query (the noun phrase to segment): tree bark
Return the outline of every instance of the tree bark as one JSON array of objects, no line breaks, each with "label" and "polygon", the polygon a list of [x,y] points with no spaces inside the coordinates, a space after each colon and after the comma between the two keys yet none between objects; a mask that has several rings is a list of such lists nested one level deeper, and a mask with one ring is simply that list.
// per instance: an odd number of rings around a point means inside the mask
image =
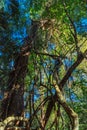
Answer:
[{"label": "tree bark", "polygon": [[78,116],[68,104],[67,104],[65,99],[60,89],[59,90],[59,86],[56,84],[54,84],[55,90],[56,88],[57,99],[58,101],[64,109],[71,120],[72,130],[79,130],[79,121]]},{"label": "tree bark", "polygon": [[17,59],[15,61],[14,70],[9,74],[8,87],[7,89],[8,93],[7,98],[4,98],[2,102],[2,113],[1,118],[4,119],[7,117],[12,115],[17,116],[21,116],[23,112],[24,108],[23,98],[24,88],[24,79],[26,75],[27,69],[28,59],[28,55],[25,55],[20,53],[17,57]]},{"label": "tree bark", "polygon": [[31,35],[30,36],[32,37],[27,37],[24,42],[25,42],[21,49],[19,55],[18,53],[17,57],[15,61],[14,68],[11,73],[10,71],[9,77],[7,90],[8,92],[7,96],[3,99],[1,107],[2,111],[1,116],[0,114],[0,118],[4,120],[6,117],[13,116],[13,115],[16,116],[22,116],[24,111],[24,101],[23,97],[24,91],[24,80],[26,76],[27,71],[28,59],[30,53],[33,48],[33,44],[36,36],[36,32],[38,28],[37,29],[37,24],[33,22],[31,31]]}]

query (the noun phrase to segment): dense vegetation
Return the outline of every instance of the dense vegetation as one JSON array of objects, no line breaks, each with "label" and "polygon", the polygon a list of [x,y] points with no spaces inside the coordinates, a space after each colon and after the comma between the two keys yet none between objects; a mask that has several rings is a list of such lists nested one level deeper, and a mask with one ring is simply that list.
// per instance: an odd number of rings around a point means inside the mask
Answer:
[{"label": "dense vegetation", "polygon": [[[87,72],[87,9],[87,4],[86,0],[49,0],[13,0],[2,1],[0,3],[0,120],[3,121],[9,119],[6,117],[11,117],[10,119],[18,120],[17,116],[18,117],[23,117],[27,118],[28,125],[27,128],[29,130],[40,130],[38,129],[45,130],[86,130],[87,128]],[[9,124],[13,126],[22,124],[16,121],[12,121],[15,123]]]}]

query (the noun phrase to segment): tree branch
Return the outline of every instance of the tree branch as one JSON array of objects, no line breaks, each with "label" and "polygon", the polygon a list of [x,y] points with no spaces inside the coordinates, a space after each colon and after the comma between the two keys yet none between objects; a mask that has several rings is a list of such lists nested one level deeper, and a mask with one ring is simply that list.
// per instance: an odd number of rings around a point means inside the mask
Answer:
[{"label": "tree branch", "polygon": [[64,86],[67,80],[68,80],[72,73],[78,65],[82,62],[85,57],[86,54],[87,56],[87,50],[83,53],[84,54],[80,53],[75,63],[71,66],[62,79],[59,84],[60,89],[62,89]]},{"label": "tree branch", "polygon": [[68,104],[67,104],[65,99],[58,85],[56,84],[58,83],[54,83],[54,86],[56,91],[57,97],[58,102],[59,101],[61,105],[64,109],[71,120],[72,122],[72,130],[78,130],[79,128],[79,121],[78,116]]}]

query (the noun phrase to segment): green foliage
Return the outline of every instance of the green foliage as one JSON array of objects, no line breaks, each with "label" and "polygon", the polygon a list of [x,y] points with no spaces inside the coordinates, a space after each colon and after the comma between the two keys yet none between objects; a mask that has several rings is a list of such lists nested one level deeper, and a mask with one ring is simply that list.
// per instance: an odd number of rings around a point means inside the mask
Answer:
[{"label": "green foliage", "polygon": [[[35,39],[33,39],[33,46],[29,55],[28,64],[28,71],[25,80],[25,88],[29,95],[28,100],[28,104],[26,108],[30,113],[30,116],[32,120],[31,127],[40,127],[43,122],[43,117],[46,112],[48,104],[50,100],[50,95],[53,99],[55,92],[53,81],[58,81],[58,85],[72,64],[67,67],[64,62],[65,58],[74,63],[77,59],[78,55],[78,48],[83,53],[87,48],[86,37],[78,34],[75,27],[74,23],[79,21],[82,17],[83,18],[87,17],[86,9],[86,5],[85,1],[77,0],[62,0],[64,1],[58,0],[54,0],[56,1],[50,0],[36,0],[32,2],[31,7],[27,7],[26,12],[30,11],[30,17],[38,23],[38,30],[36,33]],[[87,93],[87,67],[86,60],[84,60],[72,74],[73,80],[71,83],[68,78],[68,80],[64,86],[64,94],[68,104],[78,113],[80,121],[80,129],[85,130],[87,126],[86,127],[87,119]],[[0,72],[0,80],[1,78],[0,85],[2,87],[6,87],[8,78],[8,75],[11,70],[9,67],[9,63],[12,59],[15,60],[17,54],[20,50],[20,46],[17,46],[16,41],[12,41],[10,36],[13,25],[13,23],[9,23],[7,19],[9,16],[9,14],[2,11],[0,14],[0,29],[1,27],[0,36],[2,37],[2,41],[0,38],[0,51],[4,54],[0,56],[1,69]],[[58,129],[61,130],[66,130],[71,129],[71,123],[69,118],[66,113],[62,107],[60,107],[60,115],[56,116],[58,108],[59,102],[58,100],[50,113],[50,117],[48,121],[46,126],[46,130],[49,128],[52,130]],[[14,26],[20,28],[25,24],[26,18],[22,16],[20,18],[19,4],[15,1],[11,5],[12,13],[9,20],[13,20],[16,25]],[[61,62],[56,66],[56,61],[59,58]],[[18,20],[21,21],[19,26],[18,24]],[[76,97],[71,97],[73,93]],[[30,35],[30,27],[28,31]],[[54,121],[53,127],[51,126]],[[6,36],[4,39],[4,33]],[[37,96],[35,100],[34,96]],[[32,27],[31,30],[32,32]]]}]

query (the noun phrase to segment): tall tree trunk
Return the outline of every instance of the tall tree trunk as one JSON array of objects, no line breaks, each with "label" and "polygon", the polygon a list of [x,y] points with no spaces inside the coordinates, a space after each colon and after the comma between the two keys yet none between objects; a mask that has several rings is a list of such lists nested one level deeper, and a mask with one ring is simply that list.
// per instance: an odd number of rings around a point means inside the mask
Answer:
[{"label": "tall tree trunk", "polygon": [[2,113],[1,118],[3,119],[7,117],[12,115],[17,116],[21,116],[23,112],[24,108],[23,98],[24,88],[24,79],[26,75],[27,69],[28,59],[28,55],[25,55],[21,53],[17,56],[17,59],[15,61],[14,70],[9,74],[8,87],[7,89],[8,93],[7,97],[3,99],[2,104]]},{"label": "tall tree trunk", "polygon": [[15,61],[14,68],[10,74],[9,73],[8,87],[7,89],[8,93],[3,100],[2,103],[1,108],[2,106],[2,112],[0,116],[1,119],[4,119],[9,116],[22,116],[22,115],[24,111],[24,101],[23,97],[24,91],[24,79],[26,75],[27,71],[28,59],[28,57],[33,46],[32,46],[34,42],[36,35],[37,28],[37,24],[36,23],[34,24],[33,22],[32,27],[31,34],[31,38],[29,37],[28,36],[26,40],[25,38],[25,43],[22,47],[19,54],[18,54],[16,59]]}]

